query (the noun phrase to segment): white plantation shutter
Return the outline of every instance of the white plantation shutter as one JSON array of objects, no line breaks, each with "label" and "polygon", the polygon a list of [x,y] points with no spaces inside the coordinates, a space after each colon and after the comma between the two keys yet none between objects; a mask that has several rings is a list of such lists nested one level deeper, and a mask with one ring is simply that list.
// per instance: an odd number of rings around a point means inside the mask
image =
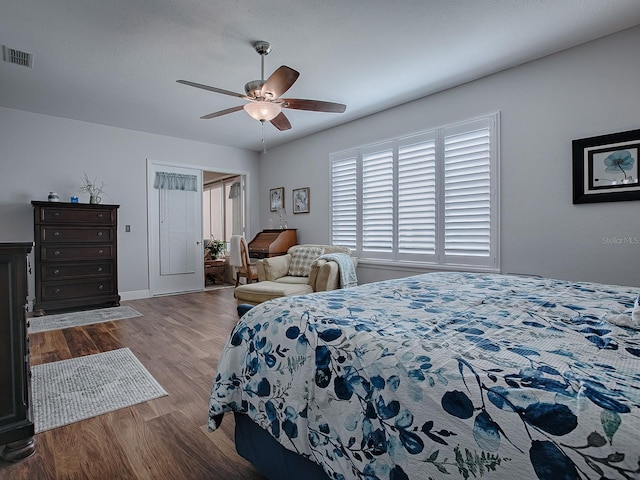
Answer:
[{"label": "white plantation shutter", "polygon": [[393,253],[393,210],[394,199],[393,182],[394,177],[393,150],[389,144],[369,148],[362,154],[362,247],[363,251]]},{"label": "white plantation shutter", "polygon": [[471,121],[348,151],[331,155],[332,175],[332,243],[350,246],[363,261],[432,264],[453,268],[466,267],[488,270],[499,270],[499,206],[498,113]]},{"label": "white plantation shutter", "polygon": [[433,134],[426,134],[400,139],[398,143],[398,240],[398,254],[419,254],[434,255],[436,251],[436,183],[435,142]]},{"label": "white plantation shutter", "polygon": [[[444,153],[444,254],[447,262],[462,263],[485,264],[492,254],[492,201],[492,178],[491,131],[488,119],[477,121],[445,129],[443,133]],[[474,259],[471,257],[484,257]]]},{"label": "white plantation shutter", "polygon": [[356,173],[357,169],[357,159],[354,151],[352,154],[347,154],[342,157],[337,157],[332,160],[332,190],[331,194],[332,204],[332,243],[338,245],[347,246],[354,250],[357,248],[357,179]]}]

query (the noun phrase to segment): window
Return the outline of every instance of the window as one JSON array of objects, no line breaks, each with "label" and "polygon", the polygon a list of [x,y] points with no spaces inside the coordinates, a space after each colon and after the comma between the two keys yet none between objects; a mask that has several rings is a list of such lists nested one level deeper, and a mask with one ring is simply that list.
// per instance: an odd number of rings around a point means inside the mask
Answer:
[{"label": "window", "polygon": [[498,114],[475,120],[336,153],[331,155],[331,217],[332,243],[351,247],[362,260],[385,262],[475,267],[482,269],[497,269],[499,265],[498,246]]}]

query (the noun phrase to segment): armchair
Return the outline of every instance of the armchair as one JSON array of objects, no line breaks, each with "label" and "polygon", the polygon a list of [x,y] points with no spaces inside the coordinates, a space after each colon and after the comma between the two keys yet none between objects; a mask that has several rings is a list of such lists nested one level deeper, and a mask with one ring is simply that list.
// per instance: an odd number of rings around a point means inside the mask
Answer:
[{"label": "armchair", "polygon": [[[242,285],[236,288],[235,292],[237,303],[257,304],[270,299],[283,296],[298,295],[340,288],[340,269],[336,262],[317,258],[321,255],[332,253],[344,253],[350,256],[351,252],[347,247],[328,245],[315,245],[308,244],[291,246],[285,255],[258,260],[256,264],[259,283],[248,285]],[[351,257],[354,267],[357,267],[357,258]]]},{"label": "armchair", "polygon": [[[350,255],[351,251],[348,247],[325,245],[317,245],[307,244],[290,247],[286,255],[263,259],[256,262],[258,278],[261,281],[278,281],[282,283],[301,283],[300,278],[289,275],[290,268],[295,252],[301,248],[316,248],[323,251],[315,256],[317,257],[323,254],[334,253],[344,253]],[[333,290],[339,288],[339,269],[337,263],[321,259],[317,260],[313,259],[310,263],[310,270],[308,275],[302,275],[304,282],[311,286],[312,291],[322,291]],[[357,265],[357,258],[351,257],[355,267]]]}]

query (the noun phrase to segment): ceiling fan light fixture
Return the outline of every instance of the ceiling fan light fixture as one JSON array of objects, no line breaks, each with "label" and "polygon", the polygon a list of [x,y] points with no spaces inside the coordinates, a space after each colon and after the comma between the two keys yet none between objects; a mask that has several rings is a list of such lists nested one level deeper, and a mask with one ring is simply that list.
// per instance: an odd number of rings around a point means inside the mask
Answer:
[{"label": "ceiling fan light fixture", "polygon": [[254,119],[260,121],[270,121],[281,113],[281,107],[277,104],[271,102],[263,101],[254,102],[248,103],[243,106],[244,110]]}]

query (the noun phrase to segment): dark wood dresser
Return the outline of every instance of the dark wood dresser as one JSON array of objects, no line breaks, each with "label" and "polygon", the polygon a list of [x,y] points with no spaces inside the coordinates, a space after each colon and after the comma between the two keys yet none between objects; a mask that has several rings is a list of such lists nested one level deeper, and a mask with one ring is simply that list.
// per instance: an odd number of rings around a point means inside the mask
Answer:
[{"label": "dark wood dresser", "polygon": [[264,258],[282,255],[286,254],[287,250],[292,246],[297,244],[297,229],[266,229],[259,233],[248,243],[249,255],[252,258]]},{"label": "dark wood dresser", "polygon": [[16,461],[35,452],[34,427],[30,405],[30,377],[29,354],[25,308],[28,293],[27,274],[27,256],[32,247],[32,243],[0,243],[0,439],[1,459],[8,461]]},{"label": "dark wood dresser", "polygon": [[81,309],[86,307],[119,305],[120,299],[117,282],[117,205],[89,204],[33,201],[34,213],[35,264],[35,294],[34,313],[38,315],[48,311]]}]

